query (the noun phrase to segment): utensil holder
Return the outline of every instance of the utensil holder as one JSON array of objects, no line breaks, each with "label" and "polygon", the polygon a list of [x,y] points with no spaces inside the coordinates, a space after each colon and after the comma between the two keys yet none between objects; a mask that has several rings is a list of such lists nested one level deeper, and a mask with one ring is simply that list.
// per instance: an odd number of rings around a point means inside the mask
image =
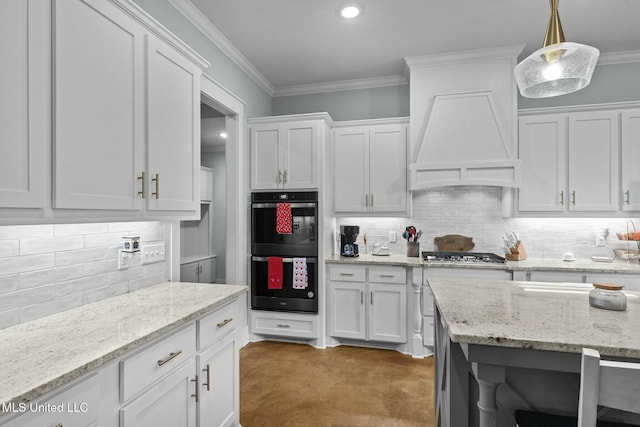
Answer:
[{"label": "utensil holder", "polygon": [[508,260],[514,261],[518,261],[527,259],[527,253],[522,243],[517,243],[515,247],[510,248],[511,253],[504,256]]},{"label": "utensil holder", "polygon": [[419,257],[420,255],[420,247],[419,242],[407,242],[407,249],[406,256],[409,257]]}]

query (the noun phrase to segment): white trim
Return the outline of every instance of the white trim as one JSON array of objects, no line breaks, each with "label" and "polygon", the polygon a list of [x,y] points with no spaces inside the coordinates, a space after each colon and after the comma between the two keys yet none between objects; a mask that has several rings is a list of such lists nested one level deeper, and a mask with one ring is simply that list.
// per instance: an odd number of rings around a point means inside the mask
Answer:
[{"label": "white trim", "polygon": [[274,97],[278,97],[302,95],[352,90],[394,86],[407,85],[408,81],[404,75],[393,75],[391,76],[346,80],[322,83],[318,83],[295,85],[281,87],[277,87],[273,95]]},{"label": "white trim", "polygon": [[321,112],[317,113],[309,113],[297,114],[274,116],[259,117],[251,118],[247,119],[247,124],[252,125],[264,123],[295,122],[305,121],[312,120],[324,120],[329,126],[333,126],[333,120],[327,112]]},{"label": "white trim", "polygon": [[622,64],[627,63],[640,62],[640,50],[635,50],[633,51],[625,51],[605,53],[601,54],[598,61],[597,65],[603,65]]},{"label": "white trim", "polygon": [[469,62],[484,61],[503,58],[508,59],[512,59],[521,53],[524,48],[523,44],[518,45],[512,45],[493,48],[487,48],[461,51],[449,52],[410,57],[405,57],[404,60],[408,67],[435,66],[445,64],[465,63]]},{"label": "white trim", "polygon": [[533,108],[527,109],[520,109],[517,113],[519,117],[534,115],[545,114],[572,113],[577,112],[598,111],[640,108],[640,101],[630,101],[626,102],[620,102],[596,104],[578,105]]},{"label": "white trim", "polygon": [[272,97],[275,90],[273,84],[237,49],[196,7],[188,0],[167,0],[195,26],[228,57],[258,85]]},{"label": "white trim", "polygon": [[367,119],[357,120],[341,121],[337,121],[333,123],[332,129],[344,127],[365,126],[385,125],[390,124],[409,124],[410,117],[395,117],[393,118]]}]

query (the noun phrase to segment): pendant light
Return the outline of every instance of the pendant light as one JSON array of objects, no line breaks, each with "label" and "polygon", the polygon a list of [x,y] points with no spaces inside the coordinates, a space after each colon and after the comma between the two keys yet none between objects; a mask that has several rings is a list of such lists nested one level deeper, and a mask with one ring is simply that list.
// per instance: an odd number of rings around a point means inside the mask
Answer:
[{"label": "pendant light", "polygon": [[550,0],[551,13],[543,47],[532,54],[515,67],[514,72],[516,81],[522,96],[530,98],[541,98],[557,96],[574,92],[583,88],[589,84],[599,56],[599,50],[593,47],[577,43],[565,42],[564,36],[558,12],[558,0]]}]

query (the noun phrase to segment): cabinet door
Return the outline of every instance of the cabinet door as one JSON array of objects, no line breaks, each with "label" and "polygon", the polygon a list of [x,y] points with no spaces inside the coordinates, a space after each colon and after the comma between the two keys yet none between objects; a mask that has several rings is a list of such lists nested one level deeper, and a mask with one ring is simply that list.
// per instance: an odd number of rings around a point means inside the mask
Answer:
[{"label": "cabinet door", "polygon": [[612,112],[589,112],[569,115],[569,211],[614,211],[618,209],[619,168],[618,113]]},{"label": "cabinet door", "polygon": [[199,283],[213,283],[215,279],[216,269],[216,258],[207,258],[199,262]]},{"label": "cabinet door", "polygon": [[58,0],[53,3],[54,23],[53,27],[54,111],[54,176],[53,203],[55,208],[111,209],[134,210],[142,208],[138,193],[140,187],[137,178],[143,170],[144,94],[143,82],[144,58],[142,29],[131,19],[109,2],[98,0]]},{"label": "cabinet door", "polygon": [[365,301],[365,283],[352,283],[330,282],[329,287],[330,292],[329,317],[330,336],[357,339],[366,339],[366,331],[365,322],[366,318]]},{"label": "cabinet door", "polygon": [[144,427],[173,426],[196,427],[196,389],[198,385],[195,381],[196,364],[195,357],[191,359],[175,371],[160,380],[140,396],[120,410],[120,427]]},{"label": "cabinet door", "polygon": [[284,188],[292,189],[307,188],[318,188],[318,171],[323,162],[320,156],[320,138],[321,132],[319,122],[307,122],[297,122],[283,126],[278,150],[280,158],[280,167],[282,170],[282,181]]},{"label": "cabinet door", "polygon": [[401,212],[407,210],[407,150],[406,127],[402,125],[388,125],[371,127],[369,141],[369,192],[370,210],[377,212]]},{"label": "cabinet door", "polygon": [[356,127],[354,128],[339,128],[334,130],[333,147],[334,182],[334,207],[336,212],[364,212],[368,210],[368,197],[369,190],[368,186],[369,168],[368,152],[369,140],[369,131],[367,127]]},{"label": "cabinet door", "polygon": [[182,264],[180,268],[180,282],[191,282],[195,283],[199,282],[199,269],[200,267],[198,262],[191,262],[193,263]]},{"label": "cabinet door", "polygon": [[279,167],[278,142],[281,137],[281,130],[278,125],[256,125],[251,127],[250,136],[251,190],[266,189],[276,189],[280,187],[282,182],[282,171]]},{"label": "cabinet door", "polygon": [[147,36],[148,84],[147,104],[148,114],[147,128],[148,138],[147,146],[148,166],[148,209],[153,210],[197,212],[199,205],[200,138],[200,69],[171,47],[151,36]]},{"label": "cabinet door", "polygon": [[49,110],[50,72],[48,36],[47,32],[50,28],[50,22],[47,18],[48,4],[42,1],[7,0],[0,3],[0,56],[4,59],[0,71],[0,154],[0,207],[45,207],[45,162],[46,144],[49,139],[48,118]]},{"label": "cabinet door", "polygon": [[234,333],[214,345],[199,356],[200,380],[199,425],[210,427],[225,427],[237,425],[239,416],[239,364],[237,344]]},{"label": "cabinet door", "polygon": [[519,158],[523,162],[522,173],[522,184],[519,190],[518,205],[519,211],[564,211],[566,198],[566,156],[567,138],[566,127],[567,115],[543,115],[520,118],[519,123]]},{"label": "cabinet door", "polygon": [[624,211],[636,211],[640,210],[640,168],[638,164],[638,159],[640,159],[640,109],[630,110],[621,113],[621,158],[622,198],[621,209]]},{"label": "cabinet door", "polygon": [[368,340],[401,343],[405,343],[407,339],[406,326],[406,286],[401,285],[369,284]]}]

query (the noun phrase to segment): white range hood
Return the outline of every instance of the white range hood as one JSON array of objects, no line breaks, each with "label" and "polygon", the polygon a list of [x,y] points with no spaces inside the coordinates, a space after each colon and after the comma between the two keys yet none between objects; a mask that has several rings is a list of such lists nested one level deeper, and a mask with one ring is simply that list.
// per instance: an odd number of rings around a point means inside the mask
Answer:
[{"label": "white range hood", "polygon": [[413,155],[410,164],[410,185],[412,190],[455,185],[490,185],[506,187],[519,187],[521,162],[517,158],[517,91],[512,71],[523,46],[510,46],[496,49],[487,49],[405,59],[410,71],[411,125],[411,143]]}]

